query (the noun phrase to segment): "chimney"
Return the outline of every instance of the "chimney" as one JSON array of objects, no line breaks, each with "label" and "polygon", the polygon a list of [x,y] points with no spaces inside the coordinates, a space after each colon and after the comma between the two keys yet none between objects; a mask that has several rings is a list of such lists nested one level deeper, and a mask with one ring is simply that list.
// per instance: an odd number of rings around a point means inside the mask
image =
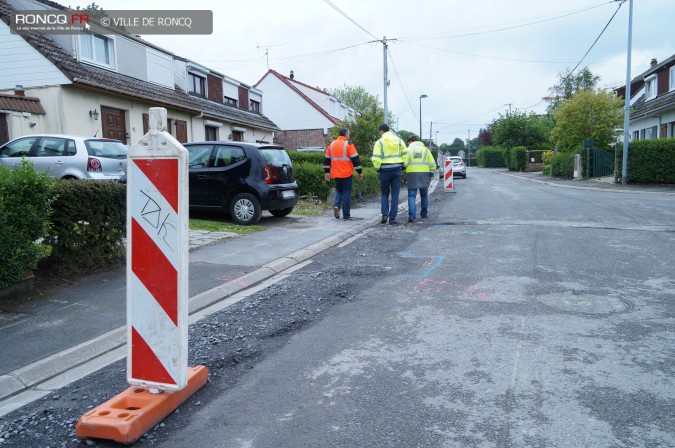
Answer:
[{"label": "chimney", "polygon": [[294,72],[292,69],[290,72],[290,78],[293,79],[294,79]]},{"label": "chimney", "polygon": [[653,68],[655,68],[658,64],[657,60],[658,59],[655,58],[651,59],[650,67]]},{"label": "chimney", "polygon": [[15,96],[21,96],[21,97],[25,96],[25,92],[22,85],[16,85],[15,88],[15,93],[14,91]]}]

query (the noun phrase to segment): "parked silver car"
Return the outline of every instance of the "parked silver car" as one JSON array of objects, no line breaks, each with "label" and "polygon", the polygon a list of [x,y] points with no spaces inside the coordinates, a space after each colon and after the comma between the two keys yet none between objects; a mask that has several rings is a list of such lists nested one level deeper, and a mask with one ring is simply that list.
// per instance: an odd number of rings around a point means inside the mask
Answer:
[{"label": "parked silver car", "polygon": [[32,162],[37,170],[46,171],[49,176],[61,179],[87,179],[117,181],[126,173],[128,148],[118,140],[66,135],[49,135],[45,134],[19,137],[3,145],[0,149],[0,165],[11,167],[20,165],[23,157]]},{"label": "parked silver car", "polygon": [[[452,161],[453,168],[453,177],[461,177],[466,179],[466,166],[464,162],[461,157],[457,156],[449,156],[444,160],[448,160]],[[439,169],[439,177],[441,180],[444,176],[444,162],[441,162]]]}]

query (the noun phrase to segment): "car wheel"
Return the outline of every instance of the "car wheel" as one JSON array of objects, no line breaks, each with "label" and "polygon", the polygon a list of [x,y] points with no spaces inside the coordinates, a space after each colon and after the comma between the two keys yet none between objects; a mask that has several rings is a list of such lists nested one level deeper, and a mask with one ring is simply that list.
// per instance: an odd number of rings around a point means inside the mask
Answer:
[{"label": "car wheel", "polygon": [[230,215],[235,222],[242,225],[251,225],[256,223],[260,220],[262,212],[260,202],[255,196],[249,193],[240,193],[233,198],[230,204]]},{"label": "car wheel", "polygon": [[269,211],[273,216],[278,217],[284,217],[288,215],[292,212],[293,208],[294,207],[289,207],[289,208],[270,210]]}]

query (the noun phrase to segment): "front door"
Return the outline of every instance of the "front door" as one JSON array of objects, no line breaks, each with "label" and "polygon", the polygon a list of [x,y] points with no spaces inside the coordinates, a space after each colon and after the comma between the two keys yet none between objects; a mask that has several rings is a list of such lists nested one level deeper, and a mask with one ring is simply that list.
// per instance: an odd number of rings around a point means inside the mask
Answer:
[{"label": "front door", "polygon": [[125,144],[127,143],[125,117],[125,111],[117,109],[113,109],[104,107],[101,107],[102,121],[103,133],[103,137],[119,140]]}]

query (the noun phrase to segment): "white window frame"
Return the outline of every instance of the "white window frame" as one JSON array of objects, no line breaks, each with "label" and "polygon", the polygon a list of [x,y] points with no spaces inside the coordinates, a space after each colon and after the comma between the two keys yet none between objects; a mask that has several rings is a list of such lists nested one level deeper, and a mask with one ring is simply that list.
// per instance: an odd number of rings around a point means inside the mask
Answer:
[{"label": "white window frame", "polygon": [[[117,47],[114,36],[109,36],[91,33],[80,33],[78,37],[78,54],[80,61],[108,69],[116,70],[117,65],[116,50]],[[93,43],[95,37],[103,38],[106,42],[109,58],[110,59],[108,63],[101,61],[96,58],[96,47]],[[84,57],[83,43],[82,45],[83,39],[88,39],[91,43],[93,59],[85,56]]]},{"label": "white window frame", "polygon": [[671,91],[675,90],[675,65],[669,68],[669,80],[670,86],[669,90]]},{"label": "white window frame", "polygon": [[653,99],[657,97],[658,87],[658,79],[656,75],[653,75],[645,79],[645,100],[649,100]]}]

